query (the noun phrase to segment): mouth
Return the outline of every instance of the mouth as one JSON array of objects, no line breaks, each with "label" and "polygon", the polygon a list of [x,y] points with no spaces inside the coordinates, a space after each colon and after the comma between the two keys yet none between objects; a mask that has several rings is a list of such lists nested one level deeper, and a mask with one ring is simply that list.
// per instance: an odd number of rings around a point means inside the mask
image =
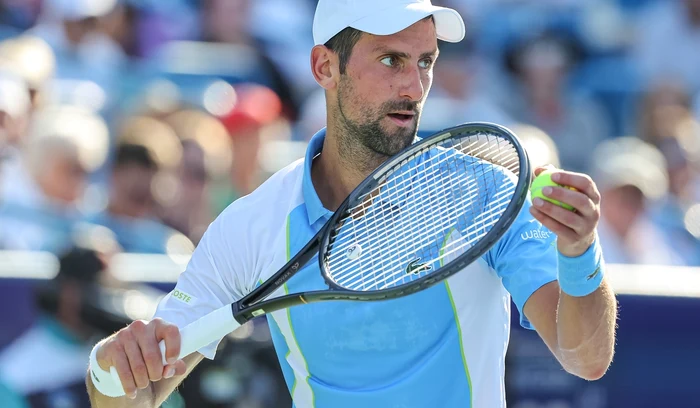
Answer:
[{"label": "mouth", "polygon": [[390,113],[387,116],[395,123],[400,126],[407,126],[413,122],[415,118],[416,114],[413,112],[407,111],[398,112]]}]

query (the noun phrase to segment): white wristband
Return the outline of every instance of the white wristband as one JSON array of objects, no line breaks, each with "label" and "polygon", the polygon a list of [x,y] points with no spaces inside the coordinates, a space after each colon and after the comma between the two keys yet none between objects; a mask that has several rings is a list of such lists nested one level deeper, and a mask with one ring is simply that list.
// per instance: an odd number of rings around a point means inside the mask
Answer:
[{"label": "white wristband", "polygon": [[111,367],[109,372],[102,369],[99,365],[96,358],[96,354],[101,344],[97,344],[92,350],[90,356],[90,363],[89,370],[93,385],[99,392],[106,396],[114,398],[124,396],[125,394],[124,390],[115,367]]}]

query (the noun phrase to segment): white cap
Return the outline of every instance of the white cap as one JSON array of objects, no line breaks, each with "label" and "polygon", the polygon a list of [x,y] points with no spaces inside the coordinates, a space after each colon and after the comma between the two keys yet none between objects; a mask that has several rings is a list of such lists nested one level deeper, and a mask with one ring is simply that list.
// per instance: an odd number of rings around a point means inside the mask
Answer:
[{"label": "white cap", "polygon": [[3,70],[0,70],[0,110],[6,113],[10,116],[16,119],[25,115],[29,112],[30,108],[29,90],[24,82],[21,78]]},{"label": "white cap", "polygon": [[64,20],[75,21],[93,17],[100,17],[105,15],[112,11],[117,6],[117,0],[45,0],[46,12],[52,17]]},{"label": "white cap", "polygon": [[431,15],[434,17],[438,39],[450,42],[459,42],[464,38],[466,29],[463,20],[458,12],[452,9],[432,5],[430,0],[319,0],[316,10],[313,26],[313,37],[316,45],[324,44],[344,29],[350,27],[374,35],[390,35],[401,31],[424,18]]},{"label": "white cap", "polygon": [[636,137],[626,136],[603,141],[595,148],[592,158],[592,175],[599,189],[603,191],[624,186],[635,186],[649,199],[658,199],[663,197],[668,190],[669,184],[666,160],[658,148]]}]

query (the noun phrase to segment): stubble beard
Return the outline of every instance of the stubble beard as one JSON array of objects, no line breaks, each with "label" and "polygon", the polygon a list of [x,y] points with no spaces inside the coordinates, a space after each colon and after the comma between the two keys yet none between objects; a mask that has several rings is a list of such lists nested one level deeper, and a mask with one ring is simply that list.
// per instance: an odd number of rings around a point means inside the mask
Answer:
[{"label": "stubble beard", "polygon": [[[357,106],[352,105],[353,86],[349,79],[344,79],[339,85],[337,106],[339,131],[338,136],[341,158],[348,163],[352,163],[358,170],[366,174],[370,173],[390,157],[412,144],[416,137],[419,119],[417,103],[406,101],[400,102],[392,101],[385,103],[375,110],[368,104],[363,104],[361,100],[357,102]],[[405,128],[398,127],[393,131],[388,131],[382,128],[382,122],[388,113],[395,111],[415,111],[416,115],[413,125]],[[352,109],[356,109],[360,118],[368,118],[363,122],[359,122],[348,117],[346,113]]]}]

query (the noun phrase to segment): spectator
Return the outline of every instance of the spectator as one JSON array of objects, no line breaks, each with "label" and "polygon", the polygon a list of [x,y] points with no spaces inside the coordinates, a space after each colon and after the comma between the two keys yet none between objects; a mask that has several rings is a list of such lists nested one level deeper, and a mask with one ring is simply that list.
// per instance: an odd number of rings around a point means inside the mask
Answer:
[{"label": "spectator", "polygon": [[669,79],[679,80],[694,90],[700,90],[700,75],[698,75],[698,66],[700,66],[700,22],[700,0],[669,1],[651,2],[651,6],[641,16],[638,21],[637,30],[638,39],[633,51],[633,57],[646,83]]},{"label": "spectator", "polygon": [[167,243],[171,236],[177,233],[162,224],[155,216],[156,206],[154,199],[152,187],[154,178],[158,171],[158,166],[148,150],[145,146],[133,144],[122,144],[117,147],[115,156],[112,166],[108,202],[105,210],[88,218],[89,222],[107,227],[115,233],[117,241],[125,252],[156,253],[165,253],[167,249]]},{"label": "spectator", "polygon": [[32,327],[0,353],[0,382],[4,383],[5,393],[0,398],[5,399],[24,400],[24,404],[17,406],[50,407],[55,406],[54,401],[62,399],[64,406],[77,407],[89,407],[89,402],[84,386],[85,361],[90,352],[92,344],[91,339],[106,332],[94,326],[97,321],[86,322],[82,309],[90,288],[99,282],[99,276],[104,273],[105,265],[99,255],[92,251],[81,249],[76,249],[61,256],[59,273],[50,285],[46,285],[38,291],[37,302],[42,310],[42,315]]},{"label": "spectator", "polygon": [[2,175],[3,202],[0,208],[0,248],[11,249],[61,251],[66,244],[72,232],[73,224],[78,218],[77,206],[82,196],[87,174],[98,168],[104,161],[107,153],[108,133],[105,123],[100,118],[80,109],[72,107],[55,107],[40,111],[32,118],[26,142],[22,147],[17,165],[6,168]]},{"label": "spectator", "polygon": [[45,0],[41,18],[36,26],[29,30],[29,34],[39,37],[47,42],[51,47],[56,55],[57,61],[57,77],[62,78],[89,80],[106,89],[113,89],[118,80],[118,76],[124,68],[128,60],[120,45],[107,35],[98,30],[99,24],[98,18],[103,17],[114,9],[117,0]]},{"label": "spectator", "polygon": [[195,243],[199,242],[207,227],[216,218],[210,201],[208,185],[210,176],[205,163],[205,153],[196,141],[190,139],[182,142],[183,150],[182,159],[175,171],[176,176],[179,182],[179,198],[163,208],[161,217],[165,223],[182,233]]},{"label": "spectator", "polygon": [[[140,286],[126,286],[117,282],[111,274],[109,268],[112,257],[118,249],[110,237],[98,233],[84,239],[86,246],[75,246],[60,255],[57,276],[51,280],[38,285],[34,291],[34,301],[40,315],[31,327],[0,353],[0,398],[3,408],[12,407],[54,408],[59,407],[90,408],[84,381],[87,360],[94,342],[101,337],[117,330],[134,319],[149,317],[144,309],[154,310],[160,293]],[[133,302],[134,290],[139,290],[138,300],[140,307],[136,314],[129,307],[130,295]]]},{"label": "spectator", "polygon": [[238,49],[247,53],[247,63],[255,68],[249,72],[255,76],[240,78],[240,82],[253,82],[267,87],[276,93],[281,100],[285,116],[292,120],[297,118],[297,98],[290,85],[277,66],[265,52],[265,47],[254,34],[249,23],[251,19],[251,0],[204,0],[202,14],[204,32],[203,41],[235,45]]},{"label": "spectator", "polygon": [[679,265],[684,264],[683,259],[673,246],[667,244],[663,233],[652,220],[649,213],[650,204],[664,196],[668,189],[668,176],[664,157],[655,147],[636,138],[630,137],[623,137],[604,142],[593,153],[593,177],[597,184],[601,194],[601,217],[598,229],[601,242],[606,254],[606,260],[611,263],[625,263]]},{"label": "spectator", "polygon": [[558,148],[563,169],[586,172],[590,165],[588,155],[581,154],[582,151],[591,151],[601,141],[610,136],[610,123],[599,106],[584,94],[574,93],[566,86],[568,76],[576,61],[578,52],[576,46],[558,34],[545,34],[513,47],[507,57],[507,66],[515,76],[515,91],[507,95],[507,100],[503,102],[507,112],[517,121],[536,126],[552,137]]},{"label": "spectator", "polygon": [[[30,111],[30,104],[29,93],[25,83],[22,79],[12,73],[5,71],[0,71],[0,173],[2,173],[3,167],[16,165],[19,145],[21,139],[26,132],[27,124]],[[1,185],[0,186],[0,195],[2,194]]]},{"label": "spectator", "polygon": [[642,139],[658,147],[665,138],[676,135],[679,124],[691,119],[693,115],[690,94],[685,86],[675,80],[663,80],[651,84],[648,90],[642,97],[638,116],[638,133]]},{"label": "spectator", "polygon": [[56,68],[56,58],[51,48],[45,41],[38,37],[26,34],[7,40],[0,43],[0,63],[5,65],[24,80],[29,90],[32,110],[37,110],[47,99],[47,93],[50,81],[54,76]]},{"label": "spectator", "polygon": [[439,57],[440,63],[435,65],[434,81],[431,93],[426,102],[424,111],[421,118],[421,130],[426,131],[435,131],[461,123],[477,121],[498,123],[502,125],[510,125],[513,121],[496,103],[491,86],[495,77],[491,76],[486,63],[471,47],[447,43],[441,44]]}]

